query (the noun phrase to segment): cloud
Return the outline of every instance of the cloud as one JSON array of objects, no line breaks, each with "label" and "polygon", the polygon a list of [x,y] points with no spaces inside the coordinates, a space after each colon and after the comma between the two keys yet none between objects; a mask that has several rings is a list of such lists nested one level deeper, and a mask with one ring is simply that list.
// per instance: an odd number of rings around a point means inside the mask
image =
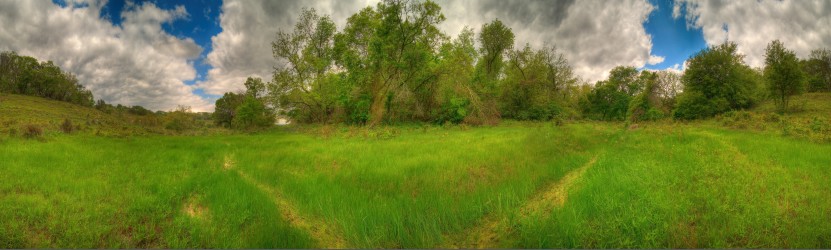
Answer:
[{"label": "cloud", "polygon": [[196,89],[183,83],[195,79],[196,73],[193,62],[203,50],[191,38],[178,38],[167,33],[161,28],[162,24],[188,18],[189,14],[182,5],[168,11],[161,9],[151,3],[131,4],[121,14],[122,22],[118,27],[100,17],[100,10],[106,1],[72,1],[62,7],[48,0],[0,1],[0,46],[0,50],[13,50],[23,55],[29,55],[42,60],[51,60],[65,70],[77,75],[80,82],[93,92],[96,99],[102,99],[108,102],[129,105],[139,105],[156,110],[170,110],[179,105],[188,105],[199,111],[209,111],[212,104],[192,92]]},{"label": "cloud", "polygon": [[650,55],[649,59],[648,60],[647,64],[651,65],[655,65],[660,63],[664,61],[665,59],[666,58],[662,56],[658,56]]},{"label": "cloud", "polygon": [[672,17],[676,19],[680,17],[681,17],[681,8],[682,4],[679,3],[681,2],[675,1],[673,5],[672,16]]},{"label": "cloud", "polygon": [[[546,45],[555,45],[572,64],[577,74],[590,81],[605,79],[609,70],[618,65],[640,66],[662,62],[663,57],[651,55],[652,42],[642,25],[654,7],[644,0],[605,1],[595,0],[571,1],[505,1],[501,0],[467,1],[438,0],[446,20],[438,26],[448,35],[456,36],[466,25],[478,32],[482,25],[498,18],[513,30],[516,36],[516,46],[523,46],[526,42],[535,47]],[[208,93],[220,95],[224,92],[242,90],[245,78],[252,76],[270,79],[274,67],[280,66],[272,55],[270,44],[279,30],[291,30],[301,9],[305,7],[315,8],[319,14],[330,14],[339,29],[343,28],[348,17],[365,7],[375,5],[378,1],[341,1],[319,2],[297,1],[227,1],[223,3],[220,24],[223,31],[212,38],[213,48],[206,61],[213,67],[209,72],[207,80],[197,84]]]},{"label": "cloud", "polygon": [[798,56],[803,58],[808,57],[811,49],[831,47],[831,2],[822,0],[779,1],[761,0],[701,1],[685,0],[680,0],[675,3],[676,7],[683,5],[686,10],[685,18],[690,26],[702,29],[704,38],[708,45],[720,44],[727,40],[737,42],[739,52],[746,56],[745,62],[754,67],[762,67],[764,63],[764,49],[770,41],[777,39],[783,42],[787,48],[795,51]]},{"label": "cloud", "polygon": [[330,15],[339,29],[345,26],[347,18],[361,9],[368,6],[374,6],[377,1],[347,1],[315,2],[298,0],[290,1],[273,1],[253,0],[239,1],[229,0],[222,3],[220,21],[221,32],[212,38],[212,50],[207,56],[207,63],[212,66],[205,81],[196,84],[210,94],[220,95],[225,92],[242,90],[244,81],[248,77],[260,77],[266,81],[270,81],[274,67],[282,66],[272,56],[271,43],[276,37],[276,33],[281,30],[292,31],[302,7],[315,8],[319,15]]}]

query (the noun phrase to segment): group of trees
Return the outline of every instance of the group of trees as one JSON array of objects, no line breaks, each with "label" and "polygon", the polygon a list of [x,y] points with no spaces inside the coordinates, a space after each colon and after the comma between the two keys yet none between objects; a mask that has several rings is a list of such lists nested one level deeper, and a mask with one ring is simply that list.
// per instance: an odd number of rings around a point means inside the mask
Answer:
[{"label": "group of trees", "polygon": [[217,101],[215,116],[217,124],[232,128],[244,103],[249,102],[257,115],[279,113],[299,122],[366,124],[370,126],[386,123],[416,121],[420,122],[481,124],[498,122],[501,118],[524,120],[546,120],[575,117],[603,120],[652,120],[667,117],[686,120],[710,117],[725,111],[748,108],[765,98],[774,99],[782,111],[787,109],[788,97],[804,90],[831,91],[831,51],[824,49],[812,51],[810,59],[800,60],[779,41],[771,42],[766,52],[766,66],[762,69],[754,69],[746,65],[734,42],[711,46],[691,57],[683,74],[670,71],[639,70],[633,67],[620,66],[611,70],[608,79],[589,85],[576,76],[565,57],[550,45],[536,50],[527,45],[516,49],[513,31],[497,19],[482,26],[478,33],[465,27],[456,38],[450,38],[436,27],[445,19],[439,6],[431,1],[384,0],[373,7],[364,8],[347,19],[346,26],[339,32],[330,16],[318,14],[314,9],[304,9],[293,31],[280,31],[272,45],[273,56],[284,65],[276,68],[272,80],[257,88],[257,94],[227,93]]},{"label": "group of trees", "polygon": [[265,85],[260,78],[248,78],[244,84],[247,90],[243,93],[228,92],[216,101],[215,108],[213,115],[214,122],[218,125],[228,128],[247,129],[270,126],[274,123],[275,115],[271,108],[267,108],[263,100],[265,91]]},{"label": "group of trees", "polygon": [[[528,46],[514,50],[514,33],[498,19],[483,25],[479,34],[467,27],[455,38],[450,38],[436,27],[445,19],[436,2],[386,0],[373,7],[367,7],[347,19],[346,26],[339,33],[330,17],[318,15],[314,9],[304,9],[293,31],[280,31],[272,45],[274,57],[285,65],[276,68],[271,82],[266,83],[263,103],[298,122],[343,122],[373,126],[385,122],[389,123],[413,121],[444,123],[468,123],[472,124],[495,123],[501,118],[548,120],[560,116],[575,115],[578,79],[563,56],[552,47],[535,50]],[[233,112],[226,103],[239,102],[238,94],[228,93],[217,102],[217,122],[228,126],[228,118]]]},{"label": "group of trees", "polygon": [[68,72],[64,72],[50,61],[44,62],[38,62],[38,60],[32,57],[19,55],[14,52],[2,52],[0,55],[0,92],[5,93],[19,94],[35,96],[74,103],[85,106],[93,106],[93,97],[92,93],[79,83],[76,77]]},{"label": "group of trees", "polygon": [[639,71],[632,67],[615,67],[607,80],[597,82],[579,102],[585,117],[602,120],[653,120],[672,115],[675,119],[687,120],[706,118],[731,110],[747,109],[764,99],[772,99],[780,112],[787,112],[790,97],[803,92],[808,85],[812,91],[831,91],[831,54],[828,49],[814,50],[810,59],[800,60],[792,50],[788,50],[780,41],[774,40],[767,47],[765,55],[765,64],[763,68],[753,69],[744,63],[744,55],[737,53],[737,43],[727,42],[706,48],[691,57],[683,75],[667,71]]}]

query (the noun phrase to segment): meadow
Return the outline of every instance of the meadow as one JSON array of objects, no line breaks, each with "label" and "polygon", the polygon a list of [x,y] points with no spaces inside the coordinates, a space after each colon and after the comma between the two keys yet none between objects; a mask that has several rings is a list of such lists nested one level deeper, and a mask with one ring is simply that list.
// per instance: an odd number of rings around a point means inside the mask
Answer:
[{"label": "meadow", "polygon": [[664,122],[642,123],[635,127],[619,123],[572,122],[560,127],[550,123],[506,121],[497,127],[435,126],[397,126],[374,129],[343,126],[282,127],[253,134],[107,137],[84,134],[52,134],[39,141],[6,136],[0,139],[0,222],[0,247],[139,248],[307,248],[415,248],[498,247],[537,248],[735,248],[831,248],[831,145],[766,130],[732,130],[708,121],[688,124]]}]

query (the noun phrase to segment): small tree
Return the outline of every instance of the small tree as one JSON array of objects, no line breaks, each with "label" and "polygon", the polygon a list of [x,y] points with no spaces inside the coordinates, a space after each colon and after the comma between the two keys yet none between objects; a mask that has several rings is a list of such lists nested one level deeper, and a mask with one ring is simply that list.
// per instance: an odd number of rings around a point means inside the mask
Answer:
[{"label": "small tree", "polygon": [[274,123],[275,115],[263,104],[261,100],[248,96],[242,104],[236,109],[236,115],[233,119],[233,127],[240,129],[250,129],[260,127],[266,127],[270,126]]},{"label": "small tree", "polygon": [[778,108],[782,112],[786,112],[790,96],[800,93],[804,90],[805,84],[805,77],[798,60],[794,52],[785,48],[783,44],[778,40],[774,40],[767,46],[766,51],[764,74],[767,81],[767,85],[771,95],[775,98]]},{"label": "small tree", "polygon": [[802,64],[808,84],[809,91],[817,92],[822,91],[831,91],[831,49],[816,49],[811,51],[811,57],[802,61]]},{"label": "small tree", "polygon": [[232,127],[232,121],[236,115],[236,111],[238,107],[242,104],[245,99],[245,95],[231,92],[227,92],[220,98],[216,101],[215,106],[215,110],[213,114],[214,121],[216,125],[222,126],[228,128]]}]

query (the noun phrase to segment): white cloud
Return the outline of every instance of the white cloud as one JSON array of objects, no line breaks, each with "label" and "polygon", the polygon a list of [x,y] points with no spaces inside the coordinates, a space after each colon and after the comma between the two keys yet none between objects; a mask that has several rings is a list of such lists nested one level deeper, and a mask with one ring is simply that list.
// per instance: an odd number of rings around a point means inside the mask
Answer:
[{"label": "white cloud", "polygon": [[647,63],[650,65],[655,65],[660,63],[664,61],[665,59],[665,57],[661,56],[650,55]]},{"label": "white cloud", "polygon": [[170,110],[179,105],[188,105],[199,111],[212,111],[211,103],[192,93],[194,88],[183,83],[195,79],[196,73],[193,62],[203,50],[191,38],[178,38],[167,33],[161,28],[162,24],[189,17],[186,8],[179,6],[171,10],[163,10],[150,3],[131,5],[121,15],[123,21],[119,27],[99,17],[100,9],[105,1],[71,1],[66,8],[47,0],[27,1],[0,1],[0,46],[0,50],[13,50],[22,55],[29,55],[42,60],[51,60],[65,70],[77,75],[80,82],[91,90],[97,99],[128,105],[139,105],[156,110]]},{"label": "white cloud", "polygon": [[680,3],[676,1],[675,3],[674,1],[672,13],[672,17],[676,19],[680,17],[681,17],[681,5]]},{"label": "white cloud", "polygon": [[798,57],[808,57],[811,49],[831,47],[831,2],[822,0],[779,1],[763,0],[701,1],[688,0],[679,0],[676,5],[684,5],[687,11],[685,17],[690,26],[702,29],[704,38],[708,45],[720,44],[729,39],[737,43],[739,52],[746,56],[745,60],[751,67],[761,67],[764,63],[764,49],[770,41],[777,39],[783,42],[786,47],[795,51]]},{"label": "white cloud", "polygon": [[[593,0],[569,1],[505,1],[499,0],[477,1],[439,1],[446,19],[439,27],[450,36],[456,36],[466,25],[478,32],[482,25],[498,17],[515,32],[517,46],[523,46],[526,42],[537,48],[546,44],[556,46],[572,64],[577,74],[590,81],[605,79],[609,70],[618,65],[642,67],[647,64],[661,63],[663,57],[651,55],[652,42],[642,25],[654,7],[644,0],[607,1]],[[329,14],[339,29],[343,28],[348,17],[367,6],[374,6],[377,1],[341,1],[319,2],[295,1],[252,1],[227,1],[223,3],[220,23],[223,31],[212,38],[213,50],[208,54],[207,62],[214,68],[209,71],[207,80],[197,84],[208,93],[215,94],[242,89],[245,78],[253,76],[270,80],[273,67],[279,66],[277,60],[273,58],[270,45],[279,29],[291,30],[302,7],[313,7],[321,14]]]}]

